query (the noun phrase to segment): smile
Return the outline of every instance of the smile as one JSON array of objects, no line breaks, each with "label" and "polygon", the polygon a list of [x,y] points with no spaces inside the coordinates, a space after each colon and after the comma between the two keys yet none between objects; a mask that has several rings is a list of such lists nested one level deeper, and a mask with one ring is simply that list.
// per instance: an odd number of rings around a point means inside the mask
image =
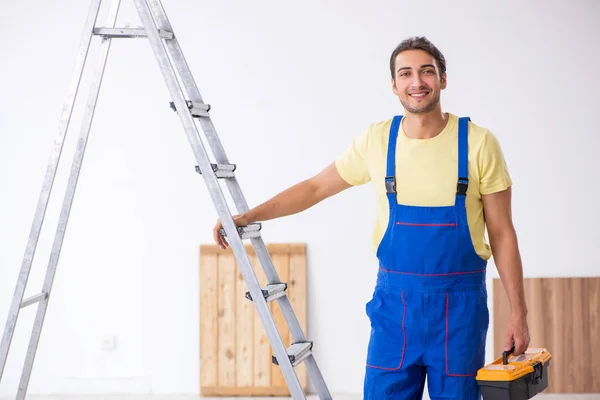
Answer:
[{"label": "smile", "polygon": [[419,99],[425,98],[424,97],[430,92],[421,92],[419,93],[413,93],[408,95],[412,97],[414,98]]}]

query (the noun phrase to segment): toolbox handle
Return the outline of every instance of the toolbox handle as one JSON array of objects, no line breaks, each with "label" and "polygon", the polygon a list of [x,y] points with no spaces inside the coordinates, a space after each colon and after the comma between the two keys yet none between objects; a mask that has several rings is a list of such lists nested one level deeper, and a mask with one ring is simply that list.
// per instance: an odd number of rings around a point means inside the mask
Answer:
[{"label": "toolbox handle", "polygon": [[504,351],[502,354],[503,361],[503,365],[507,365],[508,363],[508,356],[513,353],[514,353],[515,349],[515,348],[514,344],[511,349],[507,351]]}]

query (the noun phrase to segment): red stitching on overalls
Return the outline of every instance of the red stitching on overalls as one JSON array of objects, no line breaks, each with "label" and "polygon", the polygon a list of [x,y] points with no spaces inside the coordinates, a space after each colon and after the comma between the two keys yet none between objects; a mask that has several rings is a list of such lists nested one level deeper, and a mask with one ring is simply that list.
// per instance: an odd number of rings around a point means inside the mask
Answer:
[{"label": "red stitching on overalls", "polygon": [[400,222],[396,222],[397,225],[409,226],[424,227],[454,227],[458,225],[455,223],[445,223],[425,224],[414,223]]},{"label": "red stitching on overalls", "polygon": [[379,268],[383,271],[387,273],[403,274],[407,275],[426,276],[440,276],[459,275],[481,273],[485,272],[485,270],[466,271],[460,272],[443,273],[435,274],[423,274],[406,272],[398,271],[387,270],[380,266]]},{"label": "red stitching on overalls", "polygon": [[371,368],[383,370],[400,370],[403,364],[406,346],[406,335],[405,328],[406,308],[406,304],[404,298],[404,291],[402,291],[401,296],[404,308],[403,315],[402,326],[402,330],[404,339],[403,346],[402,355],[399,366],[396,368],[388,368],[370,365],[366,363],[366,366]]},{"label": "red stitching on overalls", "polygon": [[449,318],[449,309],[448,302],[449,304],[448,296],[449,296],[447,291],[446,294],[446,339],[445,343],[446,367],[446,373],[448,376],[459,377],[469,377],[476,376],[476,374],[453,374],[449,372],[448,361],[448,336],[449,326],[448,328],[449,322],[448,324]]}]

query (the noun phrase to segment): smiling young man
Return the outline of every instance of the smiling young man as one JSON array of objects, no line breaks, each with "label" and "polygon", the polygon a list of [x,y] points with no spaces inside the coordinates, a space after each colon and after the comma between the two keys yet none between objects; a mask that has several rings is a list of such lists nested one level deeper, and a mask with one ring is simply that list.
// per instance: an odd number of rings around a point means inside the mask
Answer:
[{"label": "smiling young man", "polygon": [[[427,377],[430,398],[472,400],[481,398],[475,375],[484,364],[485,345],[489,322],[485,276],[487,261],[493,255],[511,305],[511,317],[506,332],[506,351],[514,345],[516,354],[521,354],[529,344],[521,261],[511,214],[511,180],[499,143],[493,134],[466,118],[442,111],[439,97],[447,84],[446,61],[441,52],[424,37],[406,39],[393,51],[390,60],[392,90],[404,108],[404,114],[372,125],[352,142],[348,150],[317,175],[293,186],[244,214],[233,217],[237,225],[277,218],[300,212],[343,190],[372,181],[375,185],[377,218],[371,244],[379,263],[376,288],[365,309],[371,321],[363,399],[421,399]],[[224,248],[228,245],[220,232],[221,225],[218,221],[213,231],[216,242]],[[487,226],[489,246],[483,236]]]}]

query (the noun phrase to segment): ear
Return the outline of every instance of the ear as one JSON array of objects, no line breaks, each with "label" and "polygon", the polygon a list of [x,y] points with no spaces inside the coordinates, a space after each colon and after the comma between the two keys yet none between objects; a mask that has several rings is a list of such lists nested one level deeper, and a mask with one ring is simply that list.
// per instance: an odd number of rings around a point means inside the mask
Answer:
[{"label": "ear", "polygon": [[444,90],[446,88],[447,84],[447,74],[445,71],[442,75],[441,80],[441,89]]},{"label": "ear", "polygon": [[398,96],[399,94],[395,84],[395,79],[392,78],[391,80],[392,90],[395,95]]}]

